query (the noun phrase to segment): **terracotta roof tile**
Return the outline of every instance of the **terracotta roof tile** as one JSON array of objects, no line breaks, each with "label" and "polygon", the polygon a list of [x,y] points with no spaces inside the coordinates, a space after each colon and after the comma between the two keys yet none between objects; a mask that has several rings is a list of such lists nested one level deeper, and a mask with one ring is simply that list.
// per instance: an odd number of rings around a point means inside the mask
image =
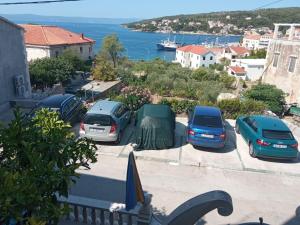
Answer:
[{"label": "terracotta roof tile", "polygon": [[249,50],[244,47],[238,46],[232,46],[230,47],[231,51],[233,51],[239,55],[243,55],[250,52],[249,51]]},{"label": "terracotta roof tile", "polygon": [[204,55],[208,53],[209,52],[211,51],[207,48],[203,46],[199,45],[186,45],[188,46],[184,46],[177,49],[178,50],[185,52],[188,52],[200,55]]},{"label": "terracotta roof tile", "polygon": [[94,43],[95,41],[89,38],[85,37],[80,34],[75,33],[67,30],[60,27],[55,26],[39,25],[31,25],[25,24],[27,25],[19,25],[25,29],[24,38],[25,36],[25,43],[31,45],[40,45],[44,46],[59,45],[83,44],[84,43]]},{"label": "terracotta roof tile", "polygon": [[234,73],[239,74],[245,74],[246,72],[244,68],[243,67],[235,66],[229,66],[229,67]]},{"label": "terracotta roof tile", "polygon": [[250,34],[248,35],[247,35],[243,38],[247,39],[254,40],[260,40],[261,39],[261,35],[255,35],[251,34],[253,35]]}]

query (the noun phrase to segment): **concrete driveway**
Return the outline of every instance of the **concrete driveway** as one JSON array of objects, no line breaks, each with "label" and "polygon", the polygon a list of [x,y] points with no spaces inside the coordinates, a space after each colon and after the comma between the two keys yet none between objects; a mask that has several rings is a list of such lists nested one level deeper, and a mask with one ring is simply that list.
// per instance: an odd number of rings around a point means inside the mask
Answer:
[{"label": "concrete driveway", "polygon": [[[225,148],[221,150],[199,148],[195,148],[191,145],[186,143],[185,135],[187,122],[186,118],[179,117],[176,119],[175,142],[175,146],[172,148],[164,150],[151,150],[135,151],[135,156],[140,159],[168,163],[174,165],[183,165],[201,167],[206,167],[244,171],[255,171],[265,173],[286,174],[300,177],[300,159],[293,161],[262,159],[255,159],[249,156],[248,147],[241,135],[235,133],[235,120],[226,120],[227,138]],[[107,143],[97,143],[98,154],[127,158],[130,152],[133,151],[134,137],[134,128],[133,124],[130,124],[123,134],[121,143],[118,145]],[[78,132],[78,126],[76,126],[74,131]],[[300,142],[299,137],[297,137],[299,142]]]},{"label": "concrete driveway", "polygon": [[[234,213],[227,218],[221,217],[215,210],[204,217],[200,224],[210,225],[221,224],[238,224],[248,222],[258,222],[258,217],[264,217],[266,223],[274,225],[300,225],[300,194],[299,190],[300,184],[300,160],[294,162],[254,159],[249,156],[248,147],[240,135],[236,135],[234,129],[235,121],[227,120],[227,141],[226,146],[223,150],[197,149],[185,142],[185,131],[187,122],[187,118],[177,118],[176,129],[176,145],[171,149],[155,151],[150,150],[135,152],[137,159],[137,165],[144,190],[153,195],[152,204],[155,215],[162,219],[183,202],[199,194],[214,190],[225,190],[232,196],[234,205]],[[116,146],[108,143],[98,143],[98,162],[92,165],[90,170],[78,170],[82,175],[78,182],[72,189],[72,193],[80,196],[117,201],[124,199],[124,184],[126,176],[127,159],[129,152],[133,150],[134,134],[134,128],[132,124],[125,131],[120,144]],[[78,132],[78,126],[73,129]],[[116,184],[120,189],[115,189]]]}]

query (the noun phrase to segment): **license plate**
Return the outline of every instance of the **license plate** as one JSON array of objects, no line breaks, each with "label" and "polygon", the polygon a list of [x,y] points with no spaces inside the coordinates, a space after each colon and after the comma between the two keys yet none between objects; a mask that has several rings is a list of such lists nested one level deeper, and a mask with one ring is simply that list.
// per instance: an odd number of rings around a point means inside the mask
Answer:
[{"label": "license plate", "polygon": [[89,130],[92,132],[102,132],[105,130],[102,128],[90,128]]},{"label": "license plate", "polygon": [[214,138],[214,135],[205,134],[201,134],[201,137],[210,138]]},{"label": "license plate", "polygon": [[287,148],[287,145],[274,144],[273,147],[283,149]]}]

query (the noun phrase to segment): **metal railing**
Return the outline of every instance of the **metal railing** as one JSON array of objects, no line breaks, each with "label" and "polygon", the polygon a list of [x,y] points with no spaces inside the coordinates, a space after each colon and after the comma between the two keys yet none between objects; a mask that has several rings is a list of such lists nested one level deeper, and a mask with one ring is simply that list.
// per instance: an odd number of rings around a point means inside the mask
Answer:
[{"label": "metal railing", "polygon": [[92,199],[70,195],[68,198],[59,198],[59,202],[63,205],[63,204],[67,204],[70,209],[69,213],[62,219],[61,224],[64,224],[64,222],[72,222],[72,224],[89,224],[112,225],[145,225],[150,223],[150,210],[150,206],[138,204],[135,208],[129,211],[125,210],[125,204],[113,203],[96,199]]}]

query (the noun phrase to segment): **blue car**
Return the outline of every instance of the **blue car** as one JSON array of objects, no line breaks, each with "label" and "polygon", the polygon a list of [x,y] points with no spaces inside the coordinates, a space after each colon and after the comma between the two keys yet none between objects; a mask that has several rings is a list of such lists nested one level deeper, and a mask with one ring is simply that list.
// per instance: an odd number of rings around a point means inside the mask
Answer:
[{"label": "blue car", "polygon": [[198,146],[211,148],[215,148],[217,149],[225,147],[226,135],[225,124],[223,119],[221,110],[215,107],[201,106],[196,106],[193,112],[190,114],[188,123],[187,132],[187,142],[194,146]]}]

